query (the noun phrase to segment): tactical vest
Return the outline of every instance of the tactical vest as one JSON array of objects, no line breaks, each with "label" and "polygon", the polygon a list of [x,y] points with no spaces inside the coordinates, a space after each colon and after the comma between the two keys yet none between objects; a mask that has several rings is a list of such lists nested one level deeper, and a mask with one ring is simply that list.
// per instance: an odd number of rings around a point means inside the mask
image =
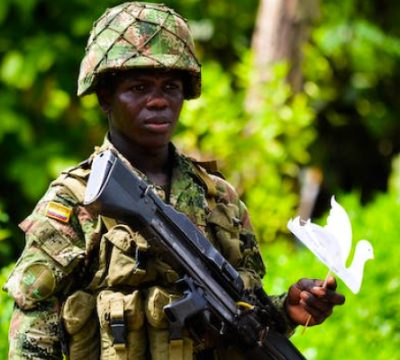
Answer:
[{"label": "tactical vest", "polygon": [[[176,271],[160,257],[148,256],[149,246],[145,238],[136,230],[113,219],[102,217],[103,231],[98,252],[99,265],[88,288],[77,291],[67,298],[62,309],[62,318],[68,341],[67,355],[71,360],[88,359],[112,360],[117,359],[137,359],[183,360],[196,358],[195,352],[202,350],[203,345],[196,344],[195,350],[192,340],[186,332],[178,333],[169,329],[169,324],[163,311],[164,306],[180,297],[180,292],[175,289],[174,283],[179,277]],[[238,216],[233,208],[217,202],[218,192],[214,180],[200,163],[193,162],[196,175],[204,188],[209,209],[208,222],[215,225],[217,241],[224,249],[233,264],[239,261],[241,256],[238,230],[231,220]],[[75,168],[64,173],[54,182],[52,186],[63,186],[82,204],[90,170],[89,166]]]}]

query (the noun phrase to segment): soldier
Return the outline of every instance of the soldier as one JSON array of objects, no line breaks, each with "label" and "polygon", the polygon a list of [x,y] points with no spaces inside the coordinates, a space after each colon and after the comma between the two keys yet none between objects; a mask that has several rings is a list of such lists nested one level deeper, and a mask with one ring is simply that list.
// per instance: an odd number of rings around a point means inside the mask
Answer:
[{"label": "soldier", "polygon": [[[110,149],[152,185],[162,199],[187,215],[240,273],[248,290],[260,283],[265,271],[246,208],[231,185],[214,173],[210,166],[193,161],[179,152],[170,141],[184,101],[200,96],[200,65],[194,53],[194,46],[187,23],[180,15],[164,5],[128,2],[107,10],[94,25],[81,66],[78,84],[78,96],[95,92],[109,123],[109,131],[103,143],[86,161],[64,172],[53,182],[32,213],[19,225],[26,234],[26,246],[4,288],[16,300],[10,328],[10,359],[63,359],[63,353],[73,359],[159,359],[226,358],[230,350],[223,348],[212,338],[193,339],[185,330],[179,340],[171,340],[167,321],[162,307],[181,296],[174,283],[178,278],[177,270],[169,264],[167,255],[155,257],[141,231],[118,221],[100,216],[95,209],[83,205],[83,199],[93,157],[101,150]],[[320,324],[331,314],[333,306],[344,302],[344,297],[336,292],[336,281],[331,277],[324,289],[320,280],[301,280],[292,286],[288,293],[272,298],[283,315],[288,335],[311,315],[310,325]]]}]

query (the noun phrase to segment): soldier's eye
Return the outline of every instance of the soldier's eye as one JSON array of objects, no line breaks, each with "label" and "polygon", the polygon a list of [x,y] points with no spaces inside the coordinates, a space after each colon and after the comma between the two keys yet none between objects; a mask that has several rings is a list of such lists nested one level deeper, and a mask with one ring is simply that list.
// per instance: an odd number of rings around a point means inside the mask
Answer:
[{"label": "soldier's eye", "polygon": [[135,84],[131,85],[131,90],[135,92],[141,92],[145,91],[146,88],[144,84]]},{"label": "soldier's eye", "polygon": [[180,82],[176,81],[170,81],[172,82],[167,82],[165,85],[165,89],[168,90],[174,90],[181,89],[182,87]]},{"label": "soldier's eye", "polygon": [[177,88],[176,84],[172,83],[167,83],[165,87],[170,90],[172,89],[176,89]]}]

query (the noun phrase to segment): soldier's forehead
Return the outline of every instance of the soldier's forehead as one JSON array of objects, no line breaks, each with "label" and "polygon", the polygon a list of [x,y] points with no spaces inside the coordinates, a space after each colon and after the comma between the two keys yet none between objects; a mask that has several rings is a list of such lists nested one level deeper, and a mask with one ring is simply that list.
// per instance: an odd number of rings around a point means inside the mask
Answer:
[{"label": "soldier's forehead", "polygon": [[133,69],[114,73],[114,76],[117,81],[135,79],[154,78],[167,79],[171,79],[182,80],[183,75],[181,71],[176,70],[164,69],[149,69],[143,68],[145,69]]}]

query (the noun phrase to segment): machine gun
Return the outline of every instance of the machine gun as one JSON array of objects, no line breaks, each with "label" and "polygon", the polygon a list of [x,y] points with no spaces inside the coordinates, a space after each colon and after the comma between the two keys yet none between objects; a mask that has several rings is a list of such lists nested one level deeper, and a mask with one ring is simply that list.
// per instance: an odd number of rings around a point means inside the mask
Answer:
[{"label": "machine gun", "polygon": [[160,248],[167,252],[183,271],[184,276],[178,281],[184,293],[181,298],[164,307],[164,311],[172,327],[176,329],[186,327],[191,329],[191,321],[200,315],[209,319],[208,325],[219,338],[239,346],[247,358],[255,360],[306,360],[291,342],[282,334],[284,321],[268,296],[261,287],[251,292],[245,291],[243,282],[239,274],[233,267],[212,245],[199,229],[192,223],[188,217],[162,201],[148,184],[111,151],[107,150],[99,154],[93,162],[84,201],[85,205],[95,205],[101,214],[131,224],[140,223],[151,247]]}]

